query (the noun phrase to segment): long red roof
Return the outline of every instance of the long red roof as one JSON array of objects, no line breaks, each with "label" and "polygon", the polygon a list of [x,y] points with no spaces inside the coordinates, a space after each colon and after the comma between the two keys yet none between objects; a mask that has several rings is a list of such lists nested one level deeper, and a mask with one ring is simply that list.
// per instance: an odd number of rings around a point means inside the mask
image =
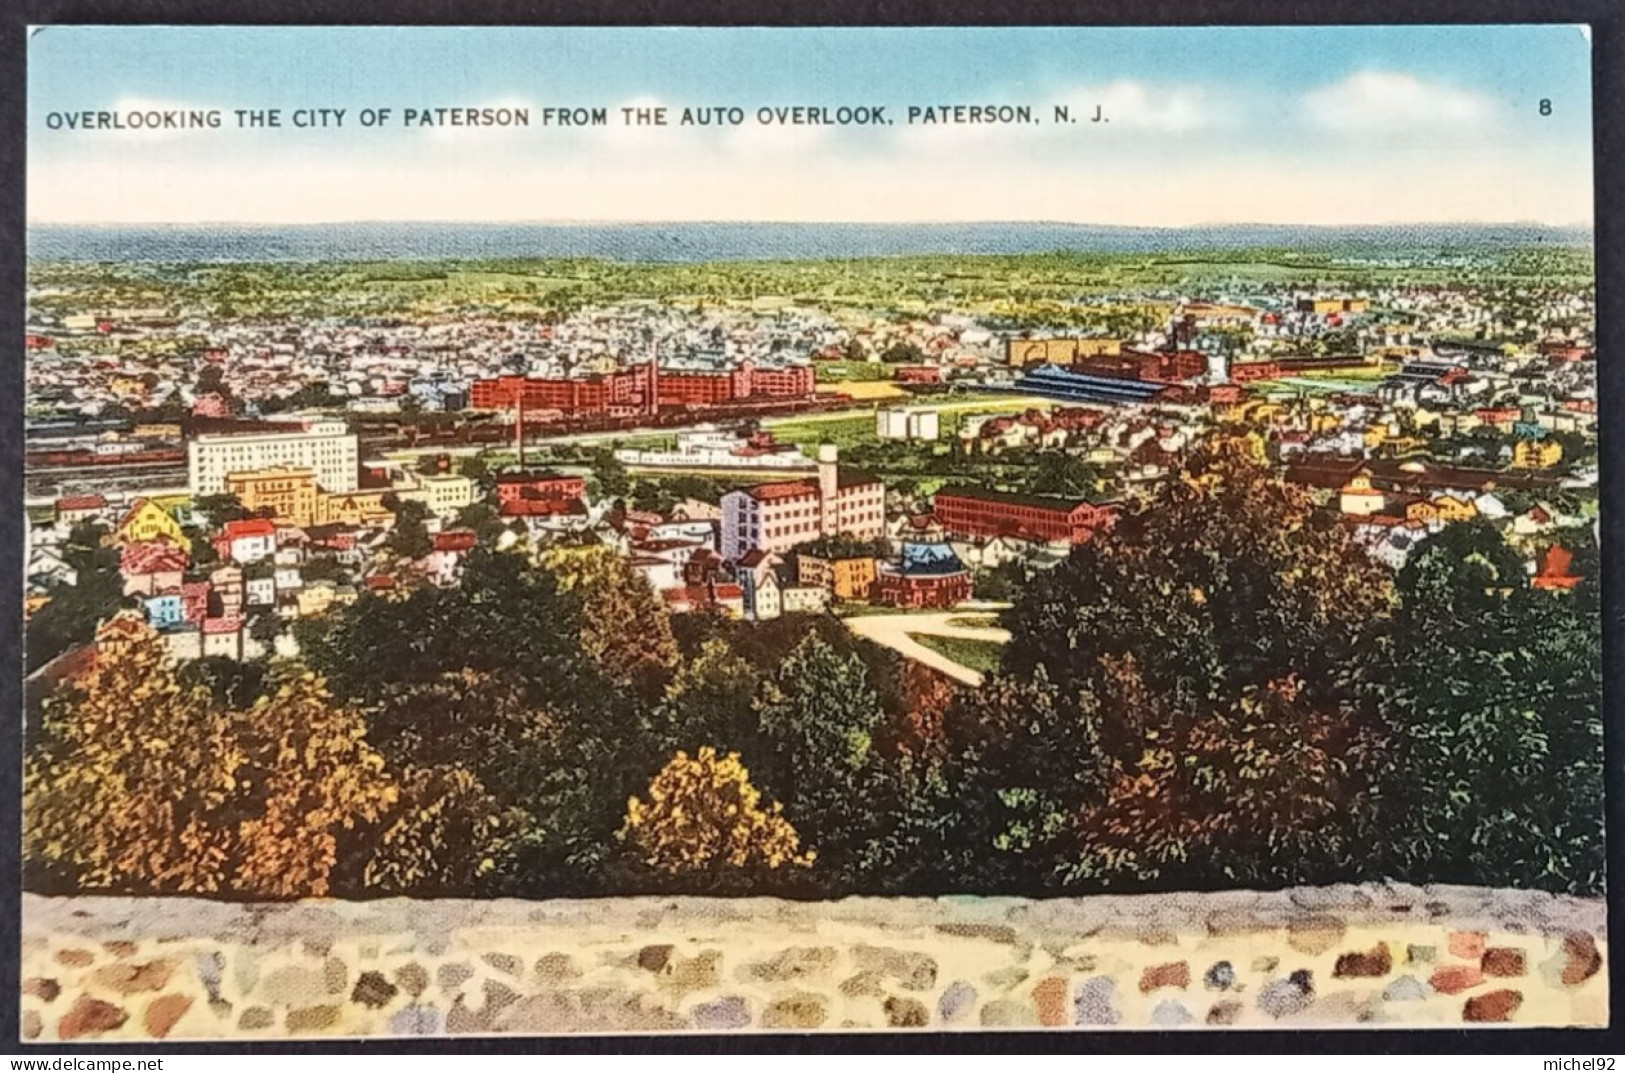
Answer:
[{"label": "long red roof", "polygon": [[275,525],[271,520],[258,518],[227,522],[223,528],[223,535],[228,541],[246,537],[263,536],[274,536],[276,531]]},{"label": "long red roof", "polygon": [[790,482],[778,482],[758,485],[746,490],[751,497],[760,501],[815,496],[819,493],[817,487],[809,482],[803,481],[792,481]]}]

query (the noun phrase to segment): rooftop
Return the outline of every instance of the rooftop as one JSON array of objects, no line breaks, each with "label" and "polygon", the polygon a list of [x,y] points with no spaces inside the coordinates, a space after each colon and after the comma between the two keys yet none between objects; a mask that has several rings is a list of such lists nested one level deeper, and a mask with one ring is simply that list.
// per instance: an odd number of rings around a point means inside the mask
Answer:
[{"label": "rooftop", "polygon": [[1069,513],[1081,507],[1096,505],[1086,498],[1051,497],[999,491],[992,489],[959,485],[947,485],[938,490],[934,498],[944,496],[956,496],[982,501],[1003,503]]},{"label": "rooftop", "polygon": [[965,566],[947,543],[905,543],[896,570],[903,574],[911,576],[923,576],[944,575],[964,572]]}]

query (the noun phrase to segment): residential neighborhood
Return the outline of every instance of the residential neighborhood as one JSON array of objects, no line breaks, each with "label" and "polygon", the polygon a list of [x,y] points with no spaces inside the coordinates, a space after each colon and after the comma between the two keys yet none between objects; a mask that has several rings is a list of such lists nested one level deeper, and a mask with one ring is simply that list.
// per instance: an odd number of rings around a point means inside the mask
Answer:
[{"label": "residential neighborhood", "polygon": [[[1541,287],[1380,284],[1339,292],[1277,283],[1080,295],[1070,316],[1097,324],[1089,330],[1015,326],[1008,316],[951,308],[901,319],[807,304],[626,302],[535,318],[440,306],[418,317],[220,318],[180,300],[144,307],[80,305],[60,286],[42,295],[29,319],[28,614],[35,615],[83,580],[83,541],[116,550],[117,600],[98,609],[99,626],[134,616],[158,631],[174,658],[280,659],[298,653],[295,624],[368,597],[458,585],[461,560],[476,547],[606,546],[625,559],[674,614],[714,613],[760,623],[788,614],[852,614],[869,607],[932,611],[1008,596],[1008,581],[1053,566],[1151,494],[1195,444],[1233,439],[1336,517],[1372,558],[1397,573],[1421,541],[1453,524],[1482,518],[1498,528],[1544,585],[1565,577],[1574,543],[1595,540],[1597,397],[1589,296]],[[66,648],[30,658],[33,671],[71,654]]]}]

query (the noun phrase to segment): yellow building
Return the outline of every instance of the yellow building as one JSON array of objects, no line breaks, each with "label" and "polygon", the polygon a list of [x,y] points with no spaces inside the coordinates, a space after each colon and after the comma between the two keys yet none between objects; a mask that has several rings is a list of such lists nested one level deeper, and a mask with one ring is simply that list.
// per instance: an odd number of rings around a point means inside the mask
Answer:
[{"label": "yellow building", "polygon": [[299,618],[307,618],[323,614],[335,603],[336,587],[329,582],[318,581],[299,590],[296,599]]},{"label": "yellow building", "polygon": [[191,499],[190,495],[183,493],[178,494],[156,495],[150,497],[152,502],[162,510],[177,517],[182,517],[186,508],[190,507]]},{"label": "yellow building", "polygon": [[363,490],[343,493],[323,493],[317,498],[316,515],[316,524],[374,525],[385,526],[393,525],[395,515],[381,504],[388,490]]},{"label": "yellow building", "polygon": [[803,553],[797,555],[797,572],[799,585],[818,587],[831,592],[837,599],[850,601],[867,600],[871,596],[878,577],[877,561],[873,556],[827,559]]},{"label": "yellow building", "polygon": [[237,496],[244,507],[250,511],[271,510],[278,519],[298,527],[307,527],[316,523],[318,502],[321,497],[313,470],[308,468],[279,466],[234,472],[226,475],[226,492]]},{"label": "yellow building", "polygon": [[95,636],[97,658],[105,658],[126,652],[135,645],[151,639],[155,632],[148,624],[140,611],[126,608],[118,611],[98,626]]},{"label": "yellow building", "polygon": [[1007,362],[1013,366],[1024,366],[1050,363],[1064,365],[1094,357],[1121,355],[1123,340],[1096,338],[1049,338],[1027,339],[1013,338],[1006,341]]},{"label": "yellow building", "polygon": [[1476,505],[1473,501],[1452,495],[1442,495],[1433,500],[1438,519],[1445,522],[1469,521],[1477,515]]},{"label": "yellow building", "polygon": [[1247,422],[1257,424],[1267,424],[1275,421],[1284,415],[1285,411],[1283,406],[1279,403],[1262,400],[1254,400],[1239,407],[1241,419]]},{"label": "yellow building", "polygon": [[178,440],[182,439],[183,434],[181,426],[175,423],[139,423],[134,426],[131,434],[134,438],[143,439]]},{"label": "yellow building", "polygon": [[1201,326],[1215,326],[1238,327],[1252,323],[1260,314],[1254,307],[1202,302],[1192,302],[1184,305],[1181,309],[1184,316]]},{"label": "yellow building", "polygon": [[148,392],[146,384],[139,378],[123,376],[118,376],[111,379],[108,386],[109,391],[116,396],[127,398],[144,398]]},{"label": "yellow building", "polygon": [[189,553],[191,549],[190,541],[177,519],[149,498],[137,499],[120,522],[113,535],[114,541],[120,543],[134,543],[165,539]]},{"label": "yellow building", "polygon": [[1340,509],[1343,514],[1366,516],[1380,513],[1383,509],[1386,501],[1386,495],[1373,487],[1371,476],[1368,472],[1361,472],[1353,477],[1348,485],[1340,490]]},{"label": "yellow building", "polygon": [[1300,299],[1297,304],[1298,311],[1323,315],[1343,313],[1363,313],[1369,310],[1370,302],[1364,299],[1337,297],[1318,297],[1312,298]]},{"label": "yellow building", "polygon": [[1561,460],[1563,452],[1561,445],[1554,437],[1537,440],[1521,440],[1514,446],[1512,467],[1519,469],[1545,469],[1554,466]]},{"label": "yellow building", "polygon": [[1386,442],[1386,446],[1390,454],[1398,457],[1402,457],[1412,453],[1427,449],[1428,441],[1421,437],[1414,435],[1391,436]]},{"label": "yellow building", "polygon": [[1418,500],[1406,505],[1406,517],[1408,521],[1426,524],[1438,519],[1438,508],[1436,504],[1427,500]]}]

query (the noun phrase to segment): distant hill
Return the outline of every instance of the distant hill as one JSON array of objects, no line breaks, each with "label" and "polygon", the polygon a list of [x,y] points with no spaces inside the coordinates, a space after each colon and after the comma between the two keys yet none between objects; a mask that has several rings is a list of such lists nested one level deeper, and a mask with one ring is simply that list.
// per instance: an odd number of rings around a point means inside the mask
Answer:
[{"label": "distant hill", "polygon": [[1430,224],[1402,227],[1309,227],[1274,225],[1232,225],[1185,228],[1150,228],[1051,223],[940,223],[906,224],[824,223],[363,223],[308,225],[32,226],[28,233],[29,256],[42,260],[144,262],[352,261],[588,257],[622,261],[683,263],[748,260],[812,260],[935,254],[1022,254],[1072,250],[1108,253],[1160,253],[1269,247],[1373,254],[1408,250],[1591,244],[1590,228],[1557,228],[1531,224]]}]

